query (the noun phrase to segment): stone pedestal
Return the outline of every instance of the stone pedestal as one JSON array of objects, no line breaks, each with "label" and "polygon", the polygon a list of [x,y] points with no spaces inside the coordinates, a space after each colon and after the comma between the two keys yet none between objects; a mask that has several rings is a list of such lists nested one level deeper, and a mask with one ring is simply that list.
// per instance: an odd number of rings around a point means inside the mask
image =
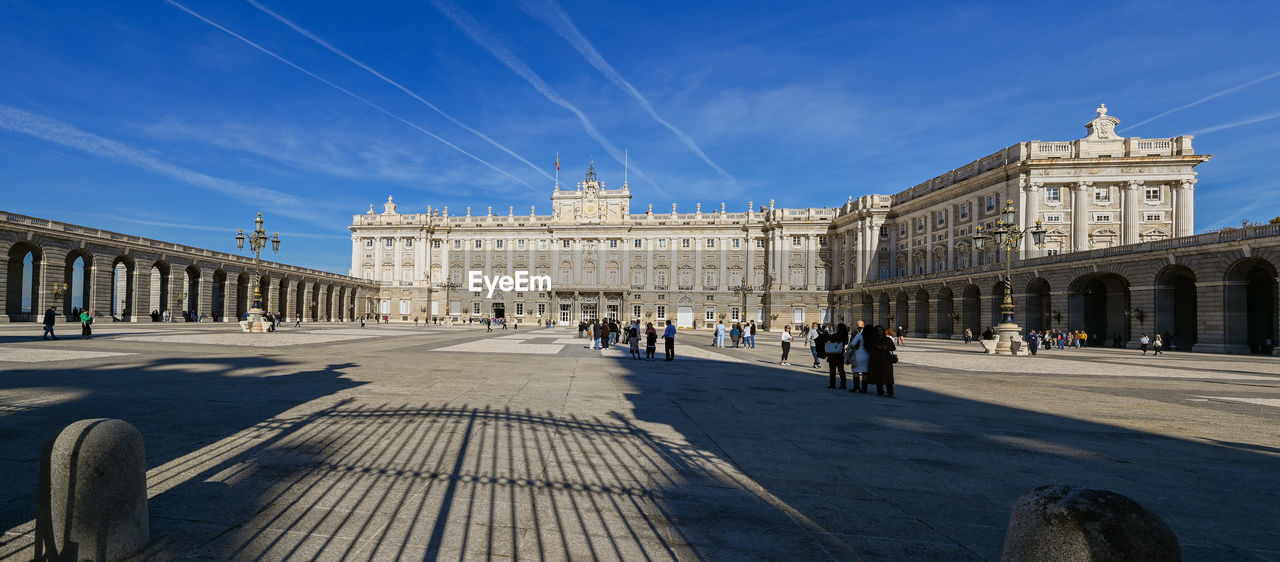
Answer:
[{"label": "stone pedestal", "polygon": [[1029,355],[1029,350],[1022,339],[1020,327],[1015,323],[1002,323],[997,325],[994,329],[998,339],[993,355]]}]

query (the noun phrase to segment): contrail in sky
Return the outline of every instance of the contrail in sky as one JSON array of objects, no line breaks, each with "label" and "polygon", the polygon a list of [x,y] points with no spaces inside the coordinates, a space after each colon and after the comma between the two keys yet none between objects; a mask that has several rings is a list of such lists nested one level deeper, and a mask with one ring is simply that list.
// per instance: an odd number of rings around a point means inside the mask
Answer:
[{"label": "contrail in sky", "polygon": [[[627,161],[624,153],[606,139],[581,110],[560,95],[502,43],[498,36],[481,27],[473,18],[450,0],[432,0],[432,4],[442,13],[451,20],[473,41],[486,49],[498,60],[529,83],[549,100],[574,114],[579,120],[588,136],[600,143],[613,158],[620,163]],[[662,195],[666,196],[664,191],[638,167],[632,166],[638,176],[655,186]]]},{"label": "contrail in sky", "polygon": [[126,164],[141,169],[161,174],[190,185],[203,188],[229,196],[242,201],[266,205],[277,209],[282,214],[304,219],[321,224],[332,224],[332,220],[289,210],[313,207],[310,203],[292,195],[271,189],[247,186],[227,180],[214,177],[163,161],[144,152],[107,138],[96,135],[54,119],[0,104],[0,127]]},{"label": "contrail in sky", "polygon": [[408,95],[428,107],[456,125],[477,136],[526,165],[549,180],[554,180],[553,176],[502,144],[479,131],[463,123],[408,88],[389,78],[297,24],[266,7],[255,0],[246,0],[249,4],[325,48]]},{"label": "contrail in sky", "polygon": [[1194,131],[1187,134],[1196,135],[1203,134],[1237,127],[1251,124],[1263,121],[1280,118],[1280,112],[1276,112],[1257,116],[1243,120],[1214,126]]},{"label": "contrail in sky", "polygon": [[691,137],[659,115],[649,101],[636,88],[611,66],[580,31],[564,11],[552,0],[526,0],[521,2],[521,7],[529,14],[542,22],[571,44],[581,55],[614,84],[637,101],[651,116],[654,120],[668,129],[695,154],[722,176],[736,184],[736,179],[704,153]]},{"label": "contrail in sky", "polygon": [[1276,72],[1261,78],[1230,88],[1220,91],[1184,105],[1174,108],[1122,129],[1118,132],[1135,128],[1148,123],[1165,116],[1200,104],[1222,96],[1257,84],[1276,77],[1280,77],[1280,72]]},{"label": "contrail in sky", "polygon": [[373,108],[382,113],[407,125],[429,136],[480,163],[546,196],[545,192],[452,143],[430,131],[413,123],[370,101],[306,69],[197,13],[174,0],[164,0],[169,4],[176,7],[211,26],[216,28],[234,37],[265,54]]}]

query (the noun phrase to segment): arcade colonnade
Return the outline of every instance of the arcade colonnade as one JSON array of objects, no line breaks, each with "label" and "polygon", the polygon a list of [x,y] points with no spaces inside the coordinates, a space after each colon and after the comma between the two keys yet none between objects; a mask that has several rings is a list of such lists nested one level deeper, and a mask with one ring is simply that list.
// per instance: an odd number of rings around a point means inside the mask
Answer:
[{"label": "arcade colonnade", "polygon": [[[254,265],[252,258],[9,213],[0,214],[0,253],[8,262],[0,272],[0,287],[5,295],[0,304],[0,322],[37,320],[49,306],[59,306],[59,314],[66,315],[76,303],[104,317],[113,316],[129,322],[151,321],[151,312],[170,311],[173,322],[184,321],[182,311],[191,311],[207,320],[234,321],[250,310],[254,285],[260,285],[264,310],[281,313],[287,320],[320,321],[350,320],[371,311],[369,298],[377,292],[371,283],[343,275],[271,262]],[[65,291],[55,290],[58,284],[66,284]]]},{"label": "arcade colonnade", "polygon": [[[1265,225],[1124,246],[1015,261],[1011,271],[1016,320],[1024,330],[1085,330],[1090,346],[1137,347],[1141,335],[1164,334],[1167,344],[1181,350],[1234,353],[1277,353],[1280,330],[1280,225]],[[864,283],[852,290],[833,291],[831,305],[841,322],[863,321],[901,329],[910,337],[961,339],[966,328],[979,336],[984,329],[999,323],[1004,271],[999,265]]]}]

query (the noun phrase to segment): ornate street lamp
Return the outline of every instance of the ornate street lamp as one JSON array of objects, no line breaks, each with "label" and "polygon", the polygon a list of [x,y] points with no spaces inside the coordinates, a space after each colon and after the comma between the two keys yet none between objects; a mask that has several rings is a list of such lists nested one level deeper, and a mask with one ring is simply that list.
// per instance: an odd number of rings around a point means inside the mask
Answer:
[{"label": "ornate street lamp", "polygon": [[1046,233],[1041,221],[1037,220],[1034,228],[1024,230],[1016,224],[1016,212],[1012,200],[1008,200],[995,227],[988,234],[980,225],[973,236],[974,248],[980,251],[984,250],[986,241],[991,240],[995,243],[997,251],[1002,247],[1005,252],[1005,271],[1003,281],[1005,292],[1001,307],[1002,315],[1000,324],[996,326],[996,333],[1001,336],[994,353],[1000,355],[1008,355],[1012,354],[1009,344],[1015,339],[1020,339],[1020,329],[1014,320],[1014,304],[1012,296],[1011,267],[1011,254],[1017,251],[1020,242],[1027,233],[1031,233],[1033,243],[1038,247],[1043,245]]},{"label": "ornate street lamp", "polygon": [[272,237],[268,238],[263,227],[262,213],[258,212],[255,221],[255,229],[248,238],[239,228],[236,236],[237,248],[242,250],[247,237],[250,244],[250,248],[254,255],[254,268],[260,281],[254,283],[253,304],[249,312],[251,329],[255,331],[264,331],[262,325],[262,318],[265,312],[262,308],[260,261],[260,254],[269,241],[273,252],[278,252],[280,241],[278,232],[274,233]]},{"label": "ornate street lamp", "polygon": [[744,322],[751,317],[748,313],[748,296],[756,290],[754,287],[744,282],[738,285],[730,287],[730,290],[741,295],[742,299],[742,313],[741,318]]},{"label": "ornate street lamp", "polygon": [[442,315],[447,319],[447,325],[452,323],[452,318],[450,310],[450,290],[461,287],[461,284],[449,280],[441,283],[441,287],[445,289],[445,301],[444,306],[445,310]]}]

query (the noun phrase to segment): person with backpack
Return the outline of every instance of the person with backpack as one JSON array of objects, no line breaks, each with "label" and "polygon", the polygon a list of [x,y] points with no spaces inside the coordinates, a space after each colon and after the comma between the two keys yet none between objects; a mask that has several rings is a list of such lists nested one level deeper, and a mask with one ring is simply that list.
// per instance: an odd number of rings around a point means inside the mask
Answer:
[{"label": "person with backpack", "polygon": [[846,372],[844,366],[844,351],[849,339],[849,330],[845,324],[839,323],[834,333],[827,333],[820,335],[817,341],[821,351],[828,363],[829,377],[829,384],[828,388],[835,389],[836,376],[838,371],[840,382],[839,389],[847,389],[847,383]]}]

